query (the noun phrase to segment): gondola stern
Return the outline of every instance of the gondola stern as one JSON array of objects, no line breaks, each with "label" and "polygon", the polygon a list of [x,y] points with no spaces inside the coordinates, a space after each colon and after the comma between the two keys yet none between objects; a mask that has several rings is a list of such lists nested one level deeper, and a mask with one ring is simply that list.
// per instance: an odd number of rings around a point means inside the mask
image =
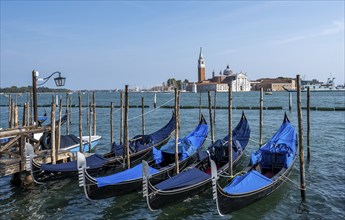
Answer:
[{"label": "gondola stern", "polygon": [[45,183],[38,181],[35,177],[35,170],[36,172],[40,170],[40,166],[34,162],[34,158],[35,156],[33,146],[30,144],[26,143],[25,146],[26,164],[26,171],[29,171],[32,177],[33,181],[37,184],[41,185]]},{"label": "gondola stern", "polygon": [[220,216],[225,216],[221,213],[220,208],[218,202],[218,188],[217,190],[218,185],[217,180],[218,182],[217,167],[214,161],[212,159],[210,160],[211,166],[211,172],[212,186],[213,200],[217,201],[216,202],[217,211]]},{"label": "gondola stern", "polygon": [[149,170],[148,163],[144,160],[142,160],[142,168],[143,190],[143,197],[147,197],[148,195],[148,184],[149,174]]},{"label": "gondola stern", "polygon": [[288,118],[287,113],[285,111],[284,118],[284,122],[290,122]]},{"label": "gondola stern", "polygon": [[199,124],[207,124],[207,122],[203,114],[201,112],[201,116]]},{"label": "gondola stern", "polygon": [[149,183],[150,185],[149,178],[150,177],[149,170],[149,166],[147,162],[148,161],[143,160],[142,163],[142,167],[143,185],[143,197],[146,198],[147,205],[151,212],[152,211],[157,211],[157,210],[152,208],[150,204],[149,191]]},{"label": "gondola stern", "polygon": [[86,186],[86,183],[85,179],[86,179],[85,175],[87,171],[86,170],[87,168],[86,159],[83,153],[77,152],[77,161],[78,175],[78,179],[79,187],[83,187],[85,195],[85,196],[88,200],[93,201],[89,196],[88,193]]}]

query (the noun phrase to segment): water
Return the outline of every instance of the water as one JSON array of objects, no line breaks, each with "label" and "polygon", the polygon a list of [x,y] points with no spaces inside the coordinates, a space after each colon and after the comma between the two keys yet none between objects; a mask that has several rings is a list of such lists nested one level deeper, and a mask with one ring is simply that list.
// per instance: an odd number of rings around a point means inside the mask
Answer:
[{"label": "water", "polygon": [[[345,112],[341,111],[311,111],[311,161],[306,163],[307,203],[301,206],[299,183],[299,161],[295,165],[290,178],[295,184],[289,181],[281,188],[273,194],[245,208],[226,216],[226,218],[243,219],[345,219]],[[89,219],[222,219],[218,213],[210,191],[190,198],[183,202],[155,212],[149,211],[140,191],[123,196],[92,202],[85,199],[84,193],[75,180],[64,180],[43,185],[30,185],[23,188],[15,187],[10,184],[10,177],[1,177],[0,182],[0,219],[74,219],[78,218]],[[264,106],[282,106],[284,110],[264,110],[263,115],[263,141],[269,139],[282,123],[284,112],[286,111],[292,124],[298,129],[296,105],[296,92],[293,96],[293,112],[288,112],[288,92],[278,92],[264,97]],[[153,110],[153,93],[130,93],[130,105],[141,105],[141,97],[145,96],[145,103],[151,107],[145,109],[146,133],[154,132],[169,120],[171,116],[171,109],[161,109]],[[97,108],[97,134],[104,136],[96,148],[96,152],[104,153],[110,150],[110,134],[109,109],[103,108]],[[345,107],[345,92],[316,92],[311,94],[311,106],[322,107]],[[243,167],[248,161],[250,152],[258,148],[259,130],[259,110],[245,110],[252,132],[246,155],[242,162]],[[181,129],[180,136],[184,136],[197,125],[199,116],[199,109],[181,109]],[[249,92],[247,93],[233,93],[233,106],[259,106],[259,92]],[[130,108],[129,115],[129,138],[141,132],[141,109]],[[227,134],[227,109],[216,111],[215,139],[222,138]],[[97,105],[110,105],[110,101],[119,106],[119,93],[104,93],[96,93]],[[199,94],[181,93],[181,105],[199,105]],[[157,93],[157,106],[164,104],[173,105],[174,94]],[[78,135],[78,108],[73,108],[71,132]],[[114,136],[117,143],[119,139],[119,111],[114,110]],[[0,127],[7,127],[8,107],[1,107],[0,122]],[[227,93],[217,93],[217,106],[227,106]],[[50,104],[51,94],[40,94],[38,98],[38,104]],[[243,110],[233,110],[233,125],[237,124]],[[84,135],[88,135],[88,128],[85,123],[87,109],[83,108]],[[22,103],[29,98],[25,94],[16,98],[18,103]],[[202,105],[208,106],[207,94],[202,94]],[[8,98],[1,94],[0,104],[8,104]],[[306,133],[306,111],[303,111],[303,128]],[[302,93],[302,105],[306,107],[306,93]],[[51,108],[38,108],[39,115],[45,110],[49,113]],[[78,103],[77,95],[73,93],[73,104]],[[208,121],[208,109],[201,109]],[[83,104],[87,103],[87,94],[83,94]],[[208,146],[210,142],[209,138],[203,146]]]}]

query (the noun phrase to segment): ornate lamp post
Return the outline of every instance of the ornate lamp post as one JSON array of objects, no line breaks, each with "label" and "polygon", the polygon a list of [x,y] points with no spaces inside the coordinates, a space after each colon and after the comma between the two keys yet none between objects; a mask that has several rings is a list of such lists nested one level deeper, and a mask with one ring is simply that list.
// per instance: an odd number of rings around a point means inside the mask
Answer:
[{"label": "ornate lamp post", "polygon": [[[38,78],[39,74],[39,72],[34,70],[32,72],[32,80],[33,96],[34,114],[34,122],[37,126],[38,122],[37,107],[37,85],[39,85],[39,86],[44,84],[55,74],[59,74],[59,76],[55,78],[54,79],[56,86],[59,87],[64,86],[66,78],[65,77],[61,77],[61,73],[57,71],[52,73],[51,75],[42,79]],[[45,82],[38,84],[37,83],[38,79],[39,80],[43,80]]]}]

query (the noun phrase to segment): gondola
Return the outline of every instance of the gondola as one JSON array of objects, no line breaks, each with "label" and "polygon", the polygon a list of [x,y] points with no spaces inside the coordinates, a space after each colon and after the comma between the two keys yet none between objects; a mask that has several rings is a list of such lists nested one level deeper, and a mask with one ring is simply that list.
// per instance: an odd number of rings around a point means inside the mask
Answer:
[{"label": "gondola", "polygon": [[257,151],[252,153],[249,164],[240,174],[235,176],[225,187],[221,187],[221,185],[217,175],[216,164],[211,161],[213,197],[216,201],[217,209],[220,215],[236,211],[264,197],[269,195],[278,189],[287,179],[291,171],[296,158],[296,130],[291,124],[286,114],[285,115],[282,125],[269,141],[260,147]]},{"label": "gondola", "polygon": [[[131,165],[137,164],[143,159],[147,158],[151,155],[152,147],[160,147],[168,141],[175,129],[175,117],[173,113],[169,122],[163,127],[154,133],[146,135],[137,135],[129,141],[130,151],[130,159]],[[36,183],[40,183],[63,178],[77,177],[77,161],[75,160],[64,163],[56,164],[40,164],[32,155],[27,157],[27,168],[31,171],[33,178]],[[124,146],[113,143],[111,152],[106,153],[102,155],[94,154],[89,155],[86,159],[88,163],[90,173],[94,174],[112,169],[113,170],[117,168],[123,168],[122,164],[126,161],[126,156],[123,156],[123,148]]]},{"label": "gondola", "polygon": [[[82,154],[78,153],[79,181],[79,186],[83,187],[86,198],[92,200],[108,198],[132,192],[142,188],[142,163],[124,171],[116,173],[112,175],[101,177],[92,177],[86,169],[87,165]],[[175,140],[171,140],[159,149],[153,148],[152,157],[148,162],[149,166],[150,174],[152,174],[153,182],[157,183],[166,179],[170,176],[176,174],[174,155],[175,144]],[[179,165],[181,170],[187,167],[195,161],[198,153],[198,149],[202,146],[207,136],[208,130],[208,126],[203,116],[202,116],[198,126],[190,133],[182,139],[179,139],[178,145],[179,155]]]},{"label": "gondola", "polygon": [[[68,151],[75,152],[79,151],[80,145],[80,138],[79,138],[72,134],[68,134],[70,135],[61,135],[60,138],[60,149]],[[40,140],[41,144],[41,150],[47,150],[51,149],[51,132],[44,132]],[[82,146],[83,152],[88,152],[90,147],[90,136],[82,136]],[[95,149],[94,148],[102,137],[99,135],[94,135],[92,136],[91,137],[91,149]]]},{"label": "gondola", "polygon": [[[182,172],[170,178],[155,185],[151,184],[154,182],[147,171],[143,168],[143,194],[146,199],[148,207],[152,211],[173,203],[177,203],[187,198],[211,188],[212,187],[211,174],[210,159],[216,160],[218,171],[221,174],[225,173],[229,168],[229,157],[228,153],[229,141],[229,136],[227,135],[222,139],[218,140],[204,151],[199,154],[199,160],[188,169],[186,169]],[[232,156],[233,166],[237,165],[244,153],[250,137],[250,129],[249,124],[243,112],[241,118],[241,119],[232,132]]]}]

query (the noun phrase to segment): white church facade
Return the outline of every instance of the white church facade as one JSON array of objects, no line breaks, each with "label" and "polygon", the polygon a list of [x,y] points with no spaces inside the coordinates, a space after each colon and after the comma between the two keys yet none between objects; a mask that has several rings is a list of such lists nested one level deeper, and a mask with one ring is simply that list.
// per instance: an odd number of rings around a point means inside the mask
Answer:
[{"label": "white church facade", "polygon": [[212,91],[223,92],[227,92],[229,87],[228,84],[232,81],[232,91],[239,92],[250,91],[251,89],[250,81],[247,78],[247,73],[243,72],[233,73],[228,64],[226,68],[223,72],[220,71],[219,75],[215,75],[215,72],[212,73],[212,78],[205,80],[205,74],[206,70],[205,62],[202,51],[201,47],[198,62],[198,82],[190,83],[187,87],[187,91],[194,92],[205,92]]}]

